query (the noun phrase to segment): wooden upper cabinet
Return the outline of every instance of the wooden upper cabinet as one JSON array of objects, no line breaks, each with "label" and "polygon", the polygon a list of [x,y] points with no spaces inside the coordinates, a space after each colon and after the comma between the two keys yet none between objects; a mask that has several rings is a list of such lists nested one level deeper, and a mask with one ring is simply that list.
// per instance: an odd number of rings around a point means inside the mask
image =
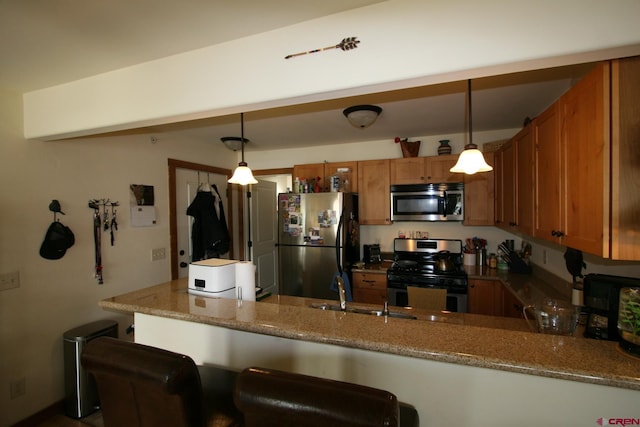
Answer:
[{"label": "wooden upper cabinet", "polygon": [[563,123],[561,136],[563,149],[564,185],[566,189],[564,216],[562,222],[564,226],[563,245],[604,257],[609,257],[609,192],[610,176],[609,163],[610,157],[609,86],[610,70],[609,63],[601,63],[590,73],[567,92],[560,100],[563,118]]},{"label": "wooden upper cabinet", "polygon": [[391,223],[390,216],[390,159],[363,161],[358,162],[359,215],[359,223],[365,225],[386,225]]},{"label": "wooden upper cabinet", "polygon": [[497,175],[496,185],[497,191],[500,197],[499,206],[496,210],[496,225],[502,228],[509,229],[516,226],[517,222],[516,213],[516,183],[517,177],[516,173],[515,148],[514,141],[510,140],[501,147],[499,151],[499,163],[495,164],[499,171]]},{"label": "wooden upper cabinet", "polygon": [[424,157],[411,157],[407,158],[390,159],[390,182],[392,185],[401,184],[421,184],[426,182],[426,161]]},{"label": "wooden upper cabinet", "polygon": [[515,229],[518,231],[528,235],[533,235],[534,221],[534,151],[535,133],[532,125],[528,125],[517,134],[514,139],[516,146],[516,175],[517,179],[516,190],[516,220]]},{"label": "wooden upper cabinet", "polygon": [[535,147],[535,203],[534,236],[540,238],[557,243],[561,243],[564,227],[562,221],[564,205],[564,187],[562,183],[562,148],[560,134],[560,120],[558,112],[559,104],[555,103],[535,119],[534,124],[536,142]]},{"label": "wooden upper cabinet", "polygon": [[456,182],[462,182],[464,178],[459,174],[448,171],[454,166],[458,159],[458,155],[443,155],[441,156],[416,157],[392,159],[390,165],[391,184],[412,184],[433,183]]},{"label": "wooden upper cabinet", "polygon": [[330,162],[324,164],[325,191],[330,191],[330,184],[329,179],[337,173],[338,169],[349,169],[349,171],[346,175],[346,179],[348,179],[349,185],[349,192],[358,192],[358,161],[346,161],[344,162]]},{"label": "wooden upper cabinet", "polygon": [[611,61],[611,88],[612,92],[611,113],[612,122],[611,145],[611,258],[625,260],[640,260],[640,234],[637,230],[640,226],[640,176],[638,172],[640,167],[640,98],[640,57],[635,57]]},{"label": "wooden upper cabinet", "polygon": [[493,152],[483,153],[486,162],[494,168],[494,171],[469,175],[464,174],[464,225],[475,226],[494,225],[494,206],[495,194],[494,187],[495,156]]},{"label": "wooden upper cabinet", "polygon": [[293,169],[292,180],[294,180],[297,176],[301,181],[304,177],[307,181],[320,177],[320,187],[322,192],[330,191],[330,185],[329,178],[335,174],[339,168],[345,168],[349,169],[347,176],[349,183],[349,192],[358,192],[357,173],[358,161],[347,161],[345,162],[335,162],[310,164],[294,165]]},{"label": "wooden upper cabinet", "polygon": [[320,181],[319,185],[323,192],[325,189],[325,182],[324,163],[318,163],[316,164],[312,164],[294,165],[293,169],[292,180],[293,182],[297,176],[301,180],[306,179],[308,183],[312,179],[317,179],[317,177],[320,177]]},{"label": "wooden upper cabinet", "polygon": [[463,177],[458,173],[453,173],[449,171],[456,163],[459,155],[441,155],[439,156],[434,156],[426,157],[426,181],[430,183],[459,182],[463,182]]}]

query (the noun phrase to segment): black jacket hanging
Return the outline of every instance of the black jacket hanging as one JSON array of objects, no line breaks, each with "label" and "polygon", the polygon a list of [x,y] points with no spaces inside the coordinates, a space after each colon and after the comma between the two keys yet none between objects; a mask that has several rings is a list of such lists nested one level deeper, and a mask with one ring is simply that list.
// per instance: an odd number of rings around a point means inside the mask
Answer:
[{"label": "black jacket hanging", "polygon": [[[229,235],[223,210],[221,200],[218,201],[220,215],[220,219],[215,211],[216,203],[215,196],[210,192],[202,191],[198,191],[193,201],[187,209],[186,213],[194,218],[191,235],[192,239],[192,251],[193,249],[192,261],[197,261],[210,258],[218,257],[228,252],[229,248]],[[213,187],[218,195],[219,194],[215,185]]]}]

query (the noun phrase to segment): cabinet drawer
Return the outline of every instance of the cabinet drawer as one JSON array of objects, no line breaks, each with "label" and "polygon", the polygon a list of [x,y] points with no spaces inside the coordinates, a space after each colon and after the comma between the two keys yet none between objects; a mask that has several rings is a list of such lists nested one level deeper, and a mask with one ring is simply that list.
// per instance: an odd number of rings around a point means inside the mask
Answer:
[{"label": "cabinet drawer", "polygon": [[354,288],[371,289],[383,290],[386,294],[387,282],[385,274],[356,273],[355,273],[353,275],[354,285],[353,283]]}]

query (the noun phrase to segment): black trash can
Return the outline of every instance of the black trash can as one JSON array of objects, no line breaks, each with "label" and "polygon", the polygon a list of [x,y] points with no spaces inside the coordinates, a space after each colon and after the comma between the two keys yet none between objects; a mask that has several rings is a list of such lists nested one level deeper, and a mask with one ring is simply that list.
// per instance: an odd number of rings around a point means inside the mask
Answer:
[{"label": "black trash can", "polygon": [[63,338],[65,387],[65,411],[68,416],[78,419],[86,416],[99,409],[99,403],[96,385],[94,379],[81,366],[81,356],[84,346],[93,339],[103,336],[118,337],[118,323],[111,320],[99,320],[64,332]]}]

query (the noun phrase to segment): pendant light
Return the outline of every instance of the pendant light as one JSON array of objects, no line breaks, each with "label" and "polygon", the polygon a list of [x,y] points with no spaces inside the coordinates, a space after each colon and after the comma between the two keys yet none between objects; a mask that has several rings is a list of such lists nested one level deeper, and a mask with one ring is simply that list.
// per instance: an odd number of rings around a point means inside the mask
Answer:
[{"label": "pendant light", "polygon": [[488,172],[494,169],[491,166],[487,164],[481,152],[473,142],[472,137],[472,114],[471,91],[471,81],[469,78],[468,83],[468,130],[469,134],[468,143],[460,155],[456,164],[449,171],[453,173],[464,173],[470,175],[480,172]]},{"label": "pendant light", "polygon": [[[244,159],[244,142],[241,145],[241,162],[239,162],[238,166],[235,170],[232,177],[228,181],[228,183],[243,185],[244,186],[250,184],[257,184],[258,182],[254,177],[251,170],[248,166]],[[241,137],[240,141],[245,141],[244,136],[244,124],[243,113],[241,113]]]}]

